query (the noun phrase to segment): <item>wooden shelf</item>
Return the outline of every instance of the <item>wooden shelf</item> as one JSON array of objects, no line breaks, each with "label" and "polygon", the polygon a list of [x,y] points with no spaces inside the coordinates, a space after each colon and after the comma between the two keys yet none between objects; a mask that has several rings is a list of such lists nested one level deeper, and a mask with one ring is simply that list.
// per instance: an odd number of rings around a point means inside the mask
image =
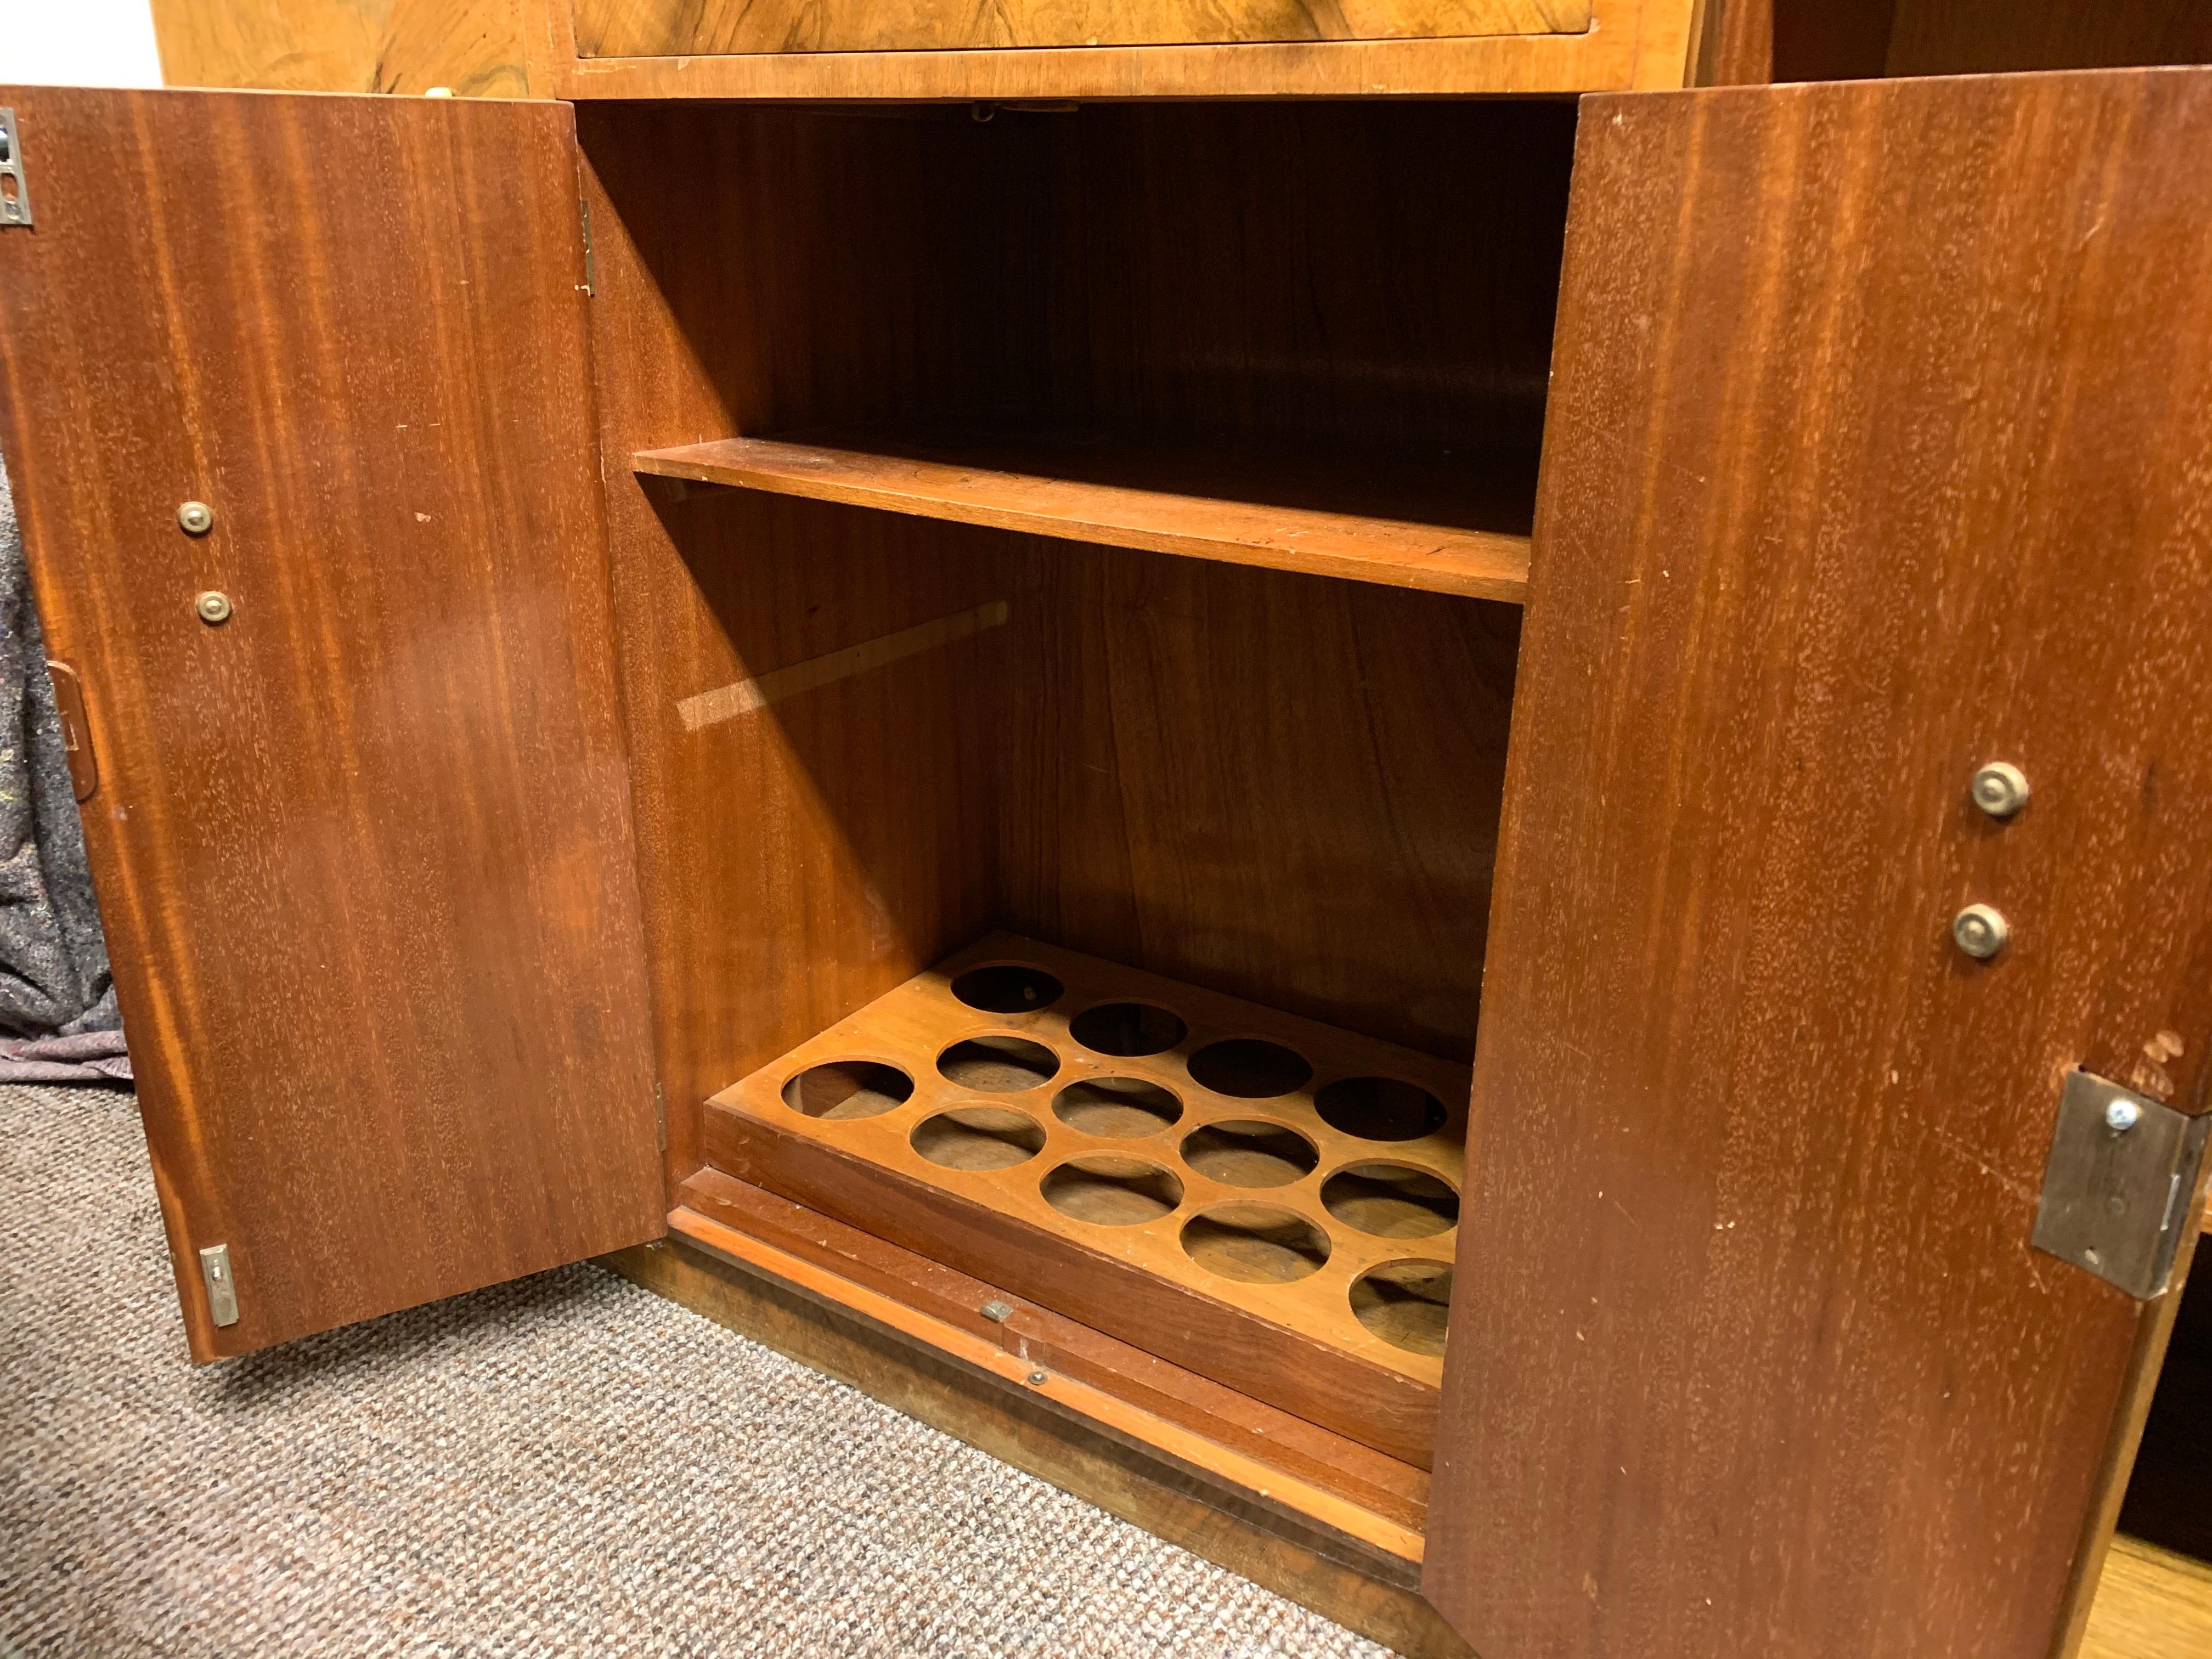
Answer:
[{"label": "wooden shelf", "polygon": [[1329,470],[1192,453],[1043,441],[1011,451],[1004,444],[918,445],[871,434],[821,433],[781,439],[742,438],[640,453],[633,458],[637,472],[702,483],[750,489],[1034,534],[1518,604],[1525,599],[1529,556],[1526,506],[1511,489],[1471,483],[1449,468],[1337,464],[1344,485],[1364,497],[1449,517],[1417,520],[1345,511],[1312,504]]}]

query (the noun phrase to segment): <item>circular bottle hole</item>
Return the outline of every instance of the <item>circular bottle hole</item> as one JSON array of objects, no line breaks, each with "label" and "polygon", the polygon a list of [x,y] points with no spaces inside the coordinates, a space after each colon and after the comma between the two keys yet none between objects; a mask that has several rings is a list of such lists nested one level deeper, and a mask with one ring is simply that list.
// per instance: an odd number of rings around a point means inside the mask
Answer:
[{"label": "circular bottle hole", "polygon": [[1399,1349],[1436,1358],[1443,1356],[1453,1275],[1450,1266],[1435,1261],[1409,1261],[1382,1264],[1363,1274],[1351,1287],[1349,1297],[1353,1314],[1370,1333]]},{"label": "circular bottle hole", "polygon": [[1333,1174],[1322,1185],[1320,1199],[1331,1216],[1361,1232],[1382,1237],[1410,1238],[1434,1236],[1455,1226],[1459,1212],[1459,1196],[1446,1182],[1429,1172],[1403,1165],[1374,1163],[1350,1165]]},{"label": "circular bottle hole", "polygon": [[1051,1005],[1064,994],[1064,985],[1057,977],[1039,969],[1016,963],[987,965],[971,969],[951,981],[951,994],[965,1005],[981,1011],[1007,1014],[1036,1012]]},{"label": "circular bottle hole", "polygon": [[996,1107],[971,1107],[947,1109],[927,1117],[914,1129],[909,1140],[916,1152],[934,1164],[956,1170],[988,1170],[1006,1168],[1025,1162],[1041,1151],[1046,1140],[1042,1126],[1024,1113]]},{"label": "circular bottle hole", "polygon": [[1271,1188],[1289,1184],[1313,1170],[1318,1161],[1316,1148],[1305,1137],[1282,1125],[1260,1121],[1231,1121],[1214,1123],[1194,1131],[1183,1140],[1180,1152],[1185,1162],[1201,1174],[1224,1184],[1246,1188]]},{"label": "circular bottle hole", "polygon": [[1340,1079],[1324,1087],[1315,1097],[1316,1110],[1330,1127],[1358,1138],[1380,1141],[1403,1141],[1430,1134],[1443,1127],[1448,1116],[1442,1102],[1419,1085],[1383,1077],[1355,1077]]},{"label": "circular bottle hole", "polygon": [[1059,1119],[1080,1133],[1106,1138],[1133,1138],[1154,1134],[1178,1121],[1183,1111],[1180,1101],[1166,1088],[1134,1078],[1104,1077],[1076,1083],[1060,1092],[1052,1107]]},{"label": "circular bottle hole", "polygon": [[1139,1159],[1103,1155],[1074,1158],[1056,1167],[1044,1177],[1040,1188],[1046,1200],[1063,1214],[1096,1224],[1121,1226],[1139,1224],[1169,1213],[1182,1201],[1182,1182],[1168,1170]]},{"label": "circular bottle hole", "polygon": [[793,1076],[783,1087],[781,1097],[788,1107],[808,1116],[823,1119],[854,1119],[875,1115],[895,1109],[910,1098],[915,1086],[911,1077],[896,1066],[868,1060],[845,1060],[814,1066]]},{"label": "circular bottle hole", "polygon": [[1257,1038],[1234,1038],[1214,1042],[1191,1055],[1188,1068],[1194,1081],[1215,1093],[1236,1098],[1271,1098],[1291,1093],[1310,1081],[1313,1070],[1304,1058],[1287,1047]]},{"label": "circular bottle hole", "polygon": [[1331,1249],[1326,1234],[1293,1211],[1261,1204],[1241,1203],[1216,1206],[1192,1218],[1182,1228],[1180,1240],[1186,1253],[1206,1271],[1224,1278],[1249,1283],[1288,1283],[1306,1278],[1327,1263]]},{"label": "circular bottle hole", "polygon": [[1140,1057],[1166,1052],[1180,1043],[1188,1030],[1183,1020],[1165,1008],[1137,1001],[1103,1004],[1085,1011],[1073,1019],[1068,1029],[1074,1040],[1094,1053],[1118,1058]]},{"label": "circular bottle hole", "polygon": [[1050,1048],[1026,1038],[994,1034],[963,1041],[949,1047],[939,1056],[938,1067],[942,1075],[959,1086],[987,1093],[1011,1093],[1034,1088],[1050,1079],[1059,1070],[1059,1059]]}]

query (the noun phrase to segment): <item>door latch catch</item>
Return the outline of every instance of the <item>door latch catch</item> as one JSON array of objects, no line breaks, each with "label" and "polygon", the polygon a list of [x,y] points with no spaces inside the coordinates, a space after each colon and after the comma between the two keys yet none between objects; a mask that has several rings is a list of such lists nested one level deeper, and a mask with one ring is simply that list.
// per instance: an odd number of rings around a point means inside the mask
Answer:
[{"label": "door latch catch", "polygon": [[2140,1300],[2152,1300],[2166,1291],[2189,1217],[2212,1127],[2212,1113],[2194,1117],[2078,1068],[2067,1075],[2032,1240],[2034,1246],[2105,1280]]},{"label": "door latch catch", "polygon": [[15,227],[31,228],[33,222],[15,115],[12,107],[0,107],[0,228]]},{"label": "door latch catch", "polygon": [[219,1328],[238,1323],[240,1314],[227,1244],[201,1249],[198,1254],[212,1323]]}]

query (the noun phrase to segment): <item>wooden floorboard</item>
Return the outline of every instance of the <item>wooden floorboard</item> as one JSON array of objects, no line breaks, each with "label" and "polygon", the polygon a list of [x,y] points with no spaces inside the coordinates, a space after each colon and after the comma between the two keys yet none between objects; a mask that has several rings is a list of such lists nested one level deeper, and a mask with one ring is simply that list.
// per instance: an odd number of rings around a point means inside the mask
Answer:
[{"label": "wooden floorboard", "polygon": [[2212,1653],[2212,1565],[2124,1535],[2116,1538],[2108,1555],[2078,1659],[2203,1659]]}]

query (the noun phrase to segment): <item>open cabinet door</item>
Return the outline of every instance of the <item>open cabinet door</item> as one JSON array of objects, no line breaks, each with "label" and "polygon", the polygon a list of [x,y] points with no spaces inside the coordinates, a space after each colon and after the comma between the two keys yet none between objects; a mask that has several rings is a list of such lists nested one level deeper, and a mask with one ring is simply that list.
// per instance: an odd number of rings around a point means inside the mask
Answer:
[{"label": "open cabinet door", "polygon": [[[2142,1298],[2033,1242],[2069,1073],[2079,1067],[2141,1093],[2142,1133],[2204,1109],[2212,1017],[2212,72],[2135,71],[1595,97],[1584,101],[1486,994],[1425,1589],[1486,1659],[2039,1659],[2064,1650],[2094,1576],[2174,1297]],[[2192,1166],[2169,1142],[2155,1189],[2090,1186],[2113,1233],[2194,1238]],[[2032,794],[2010,817],[1978,809],[1970,782],[1991,761],[2017,767]],[[1954,943],[1954,917],[1973,903],[2002,912],[2010,939],[1984,961]],[[2071,1115],[2063,1141],[2109,1176],[2118,1152]]]},{"label": "open cabinet door", "polygon": [[31,224],[0,226],[0,433],[52,653],[81,677],[99,782],[82,807],[192,1353],[231,1354],[635,1243],[661,1232],[664,1210],[589,376],[575,152],[566,106],[245,94],[4,90]]}]

